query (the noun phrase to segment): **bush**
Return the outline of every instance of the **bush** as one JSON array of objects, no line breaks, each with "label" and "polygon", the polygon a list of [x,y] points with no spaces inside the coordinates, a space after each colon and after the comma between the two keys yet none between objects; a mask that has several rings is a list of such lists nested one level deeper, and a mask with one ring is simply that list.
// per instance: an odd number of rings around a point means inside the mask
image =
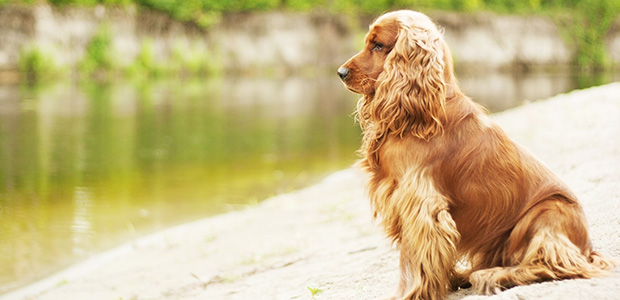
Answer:
[{"label": "bush", "polygon": [[53,77],[62,73],[62,69],[55,63],[54,56],[48,51],[44,51],[38,46],[27,49],[22,49],[19,57],[18,66],[20,73],[27,77],[25,78],[30,81],[39,81],[51,79]]},{"label": "bush", "polygon": [[115,66],[113,58],[111,36],[109,28],[107,25],[101,25],[89,43],[86,48],[84,57],[80,64],[80,71],[85,75],[93,75],[96,73],[107,73],[113,70],[114,66]]},{"label": "bush", "polygon": [[149,77],[154,77],[162,74],[163,72],[161,67],[156,64],[155,59],[155,55],[154,44],[152,40],[147,39],[142,42],[140,52],[136,56],[131,66],[129,66],[128,70],[129,74],[138,75]]},{"label": "bush", "polygon": [[189,47],[178,44],[176,44],[173,50],[172,64],[175,68],[174,72],[194,76],[205,76],[216,75],[220,73],[222,68],[220,61],[222,61],[211,51],[207,52],[199,47],[193,46],[194,47]]},{"label": "bush", "polygon": [[604,47],[604,41],[606,33],[620,12],[620,0],[611,0],[609,1],[584,1],[575,3],[575,9],[581,13],[576,14],[577,22],[573,22],[573,27],[571,31],[575,34],[575,38],[577,46],[577,65],[587,68],[601,68],[610,65],[610,59]]}]

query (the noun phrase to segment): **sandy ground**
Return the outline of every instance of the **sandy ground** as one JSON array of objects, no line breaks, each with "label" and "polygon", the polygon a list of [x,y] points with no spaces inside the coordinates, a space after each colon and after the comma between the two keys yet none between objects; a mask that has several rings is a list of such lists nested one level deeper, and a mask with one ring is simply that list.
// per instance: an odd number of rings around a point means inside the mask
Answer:
[{"label": "sandy ground", "polygon": [[[230,213],[169,229],[129,243],[42,281],[4,296],[0,299],[104,299],[108,300],[131,299],[313,299],[308,287],[320,289],[316,299],[379,299],[391,294],[396,287],[398,276],[398,254],[371,219],[368,202],[363,191],[361,176],[354,168],[335,173],[316,186],[273,198],[249,209]],[[529,104],[492,116],[511,137],[528,148],[564,179],[580,198],[589,221],[591,236],[595,248],[608,255],[620,258],[620,82],[606,86],[560,95],[547,100]],[[609,278],[558,281],[513,288],[495,296],[479,296],[466,289],[449,295],[448,299],[620,299],[620,269]]]}]

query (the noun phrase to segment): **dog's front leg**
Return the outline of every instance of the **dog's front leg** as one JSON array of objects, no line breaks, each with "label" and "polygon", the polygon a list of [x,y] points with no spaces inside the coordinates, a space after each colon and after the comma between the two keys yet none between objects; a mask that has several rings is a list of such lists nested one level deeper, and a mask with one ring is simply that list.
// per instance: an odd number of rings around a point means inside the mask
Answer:
[{"label": "dog's front leg", "polygon": [[456,246],[460,237],[455,224],[448,210],[448,200],[433,188],[432,182],[426,181],[421,176],[417,176],[412,180],[408,180],[408,184],[401,184],[393,196],[397,203],[393,203],[400,216],[401,227],[400,242],[400,264],[401,278],[396,299],[414,299],[437,300],[442,299],[450,289],[458,256]]}]

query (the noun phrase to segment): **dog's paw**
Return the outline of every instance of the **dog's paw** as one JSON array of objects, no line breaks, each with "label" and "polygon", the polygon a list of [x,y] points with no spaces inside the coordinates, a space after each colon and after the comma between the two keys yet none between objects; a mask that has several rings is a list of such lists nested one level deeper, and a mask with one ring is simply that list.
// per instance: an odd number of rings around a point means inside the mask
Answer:
[{"label": "dog's paw", "polygon": [[512,287],[513,285],[508,282],[503,274],[505,272],[504,268],[500,267],[485,269],[474,272],[470,275],[469,280],[473,288],[477,293],[481,294],[490,295],[497,294],[503,291]]},{"label": "dog's paw", "polygon": [[450,281],[450,288],[452,292],[457,291],[460,289],[467,289],[472,287],[472,285],[469,280],[469,277],[463,274],[459,274],[452,277]]}]

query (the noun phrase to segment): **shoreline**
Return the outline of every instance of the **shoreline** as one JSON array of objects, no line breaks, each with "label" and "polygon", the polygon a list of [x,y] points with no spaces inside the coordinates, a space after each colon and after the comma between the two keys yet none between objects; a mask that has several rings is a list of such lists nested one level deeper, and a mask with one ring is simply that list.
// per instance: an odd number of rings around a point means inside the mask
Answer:
[{"label": "shoreline", "polygon": [[[301,190],[271,198],[254,207],[180,225],[131,241],[37,282],[0,296],[0,300],[37,299],[312,299],[309,286],[323,290],[315,299],[374,299],[388,296],[396,287],[398,276],[398,253],[371,220],[368,202],[364,194],[361,174],[352,168],[333,173],[318,184]],[[587,216],[592,241],[596,250],[620,260],[620,215],[616,214],[620,206],[620,87],[620,82],[567,93],[494,114],[492,118],[515,140],[533,153],[568,184],[579,197]],[[450,294],[447,299],[616,299],[620,293],[620,269],[609,277],[586,280],[569,280],[549,282],[513,288],[494,296],[475,295],[468,289]]]}]

